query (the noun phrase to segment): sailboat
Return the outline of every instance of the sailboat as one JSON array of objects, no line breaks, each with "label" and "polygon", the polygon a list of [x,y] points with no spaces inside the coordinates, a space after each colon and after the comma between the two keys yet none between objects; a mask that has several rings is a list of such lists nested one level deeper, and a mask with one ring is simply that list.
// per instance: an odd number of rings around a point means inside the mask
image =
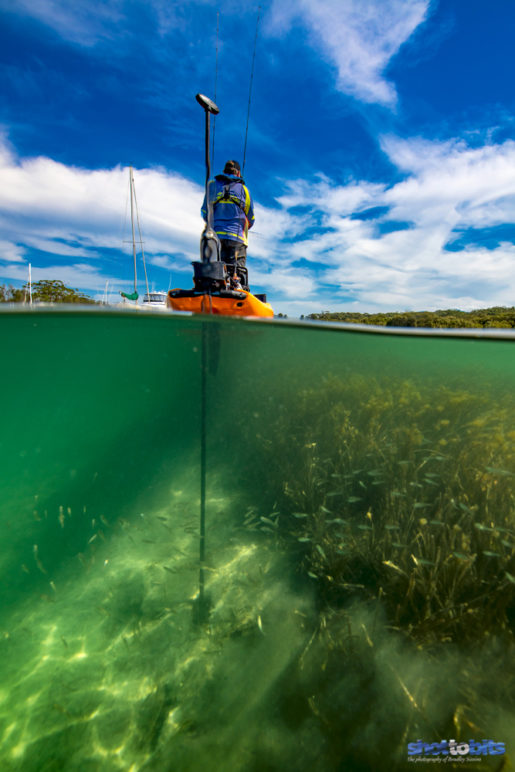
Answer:
[{"label": "sailboat", "polygon": [[[120,294],[125,300],[134,301],[137,307],[141,309],[149,308],[154,309],[159,308],[166,309],[167,292],[161,292],[149,291],[149,287],[142,236],[141,232],[135,187],[133,167],[129,166],[130,203],[131,221],[132,247],[134,267],[134,291],[131,293],[120,292]],[[145,279],[146,291],[142,298],[142,305],[138,305],[139,294],[137,287],[137,242],[140,246]],[[136,226],[137,226],[139,239],[136,239]]]}]

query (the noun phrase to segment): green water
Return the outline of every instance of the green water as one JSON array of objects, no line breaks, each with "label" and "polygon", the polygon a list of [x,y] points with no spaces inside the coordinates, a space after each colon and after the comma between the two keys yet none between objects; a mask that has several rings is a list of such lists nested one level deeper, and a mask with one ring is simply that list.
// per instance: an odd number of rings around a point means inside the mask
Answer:
[{"label": "green water", "polygon": [[[0,769],[19,772],[66,770],[244,771],[405,769],[408,741],[489,739],[506,743],[508,756],[482,756],[475,768],[509,770],[515,742],[513,630],[515,622],[515,341],[474,338],[405,337],[309,326],[143,314],[40,311],[1,314],[3,411],[0,444],[2,522],[0,640]],[[202,393],[205,397],[206,509],[205,624],[197,624]]]}]

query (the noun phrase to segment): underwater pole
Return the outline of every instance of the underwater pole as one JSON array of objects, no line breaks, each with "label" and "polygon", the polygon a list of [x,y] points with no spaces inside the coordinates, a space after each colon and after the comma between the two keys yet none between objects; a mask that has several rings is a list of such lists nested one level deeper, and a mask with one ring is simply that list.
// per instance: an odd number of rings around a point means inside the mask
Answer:
[{"label": "underwater pole", "polygon": [[209,613],[209,602],[206,600],[204,574],[205,550],[205,522],[206,500],[206,402],[207,366],[207,336],[206,323],[202,322],[201,369],[200,442],[200,522],[199,553],[199,582],[198,605],[194,612],[196,622],[202,624],[207,620]]},{"label": "underwater pole", "polygon": [[[206,455],[206,409],[207,387],[208,353],[208,331],[206,322],[202,322],[201,329],[201,374],[200,397],[200,525],[199,548],[199,591],[193,610],[195,623],[202,624],[206,622],[209,615],[210,603],[205,591],[204,563],[205,557],[206,477],[207,472]],[[207,97],[201,94],[197,94],[196,99],[205,112],[205,138],[206,188],[207,222],[201,241],[201,253],[203,260],[210,250],[205,248],[202,244],[209,244],[210,238],[217,244],[217,238],[213,230],[213,220],[212,203],[209,198],[210,158],[210,116],[218,114],[219,110],[215,103]]]}]

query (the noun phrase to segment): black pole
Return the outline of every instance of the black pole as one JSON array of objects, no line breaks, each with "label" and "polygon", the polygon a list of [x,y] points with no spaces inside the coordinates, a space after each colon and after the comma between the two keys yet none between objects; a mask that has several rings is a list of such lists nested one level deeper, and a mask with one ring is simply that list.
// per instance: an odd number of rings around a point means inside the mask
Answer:
[{"label": "black pole", "polygon": [[206,174],[206,181],[205,185],[206,189],[207,221],[207,229],[212,230],[212,208],[210,204],[209,197],[210,162],[210,114],[216,115],[219,113],[219,109],[215,103],[207,97],[201,94],[196,94],[196,101],[202,106],[205,111],[205,152]]},{"label": "black pole", "polygon": [[202,325],[201,360],[201,393],[200,436],[200,528],[199,551],[199,586],[197,622],[201,623],[206,622],[209,612],[209,605],[206,601],[204,575],[205,549],[205,522],[206,500],[206,393],[207,371],[207,334],[205,321]]},{"label": "black pole", "polygon": [[[194,606],[194,618],[197,623],[202,624],[207,621],[209,614],[209,600],[206,596],[204,570],[205,554],[206,492],[207,458],[206,447],[206,426],[207,422],[206,413],[207,385],[208,351],[208,330],[205,322],[203,322],[201,336],[201,373],[200,396],[200,523],[199,546],[199,589],[197,602]],[[219,109],[213,101],[198,93],[195,98],[205,111],[205,137],[206,187],[207,222],[206,231],[212,231],[212,207],[209,198],[210,160],[210,114],[219,114]]]},{"label": "black pole", "polygon": [[210,114],[209,110],[205,110],[205,152],[206,174],[206,195],[207,217],[207,228],[212,229],[213,216],[211,203],[209,199],[209,182],[211,174],[210,159]]}]

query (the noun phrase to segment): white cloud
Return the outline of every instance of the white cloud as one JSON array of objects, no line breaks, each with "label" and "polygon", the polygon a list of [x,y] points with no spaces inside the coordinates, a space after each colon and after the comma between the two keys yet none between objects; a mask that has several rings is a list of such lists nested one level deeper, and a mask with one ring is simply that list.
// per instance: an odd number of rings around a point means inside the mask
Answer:
[{"label": "white cloud", "polygon": [[64,38],[82,46],[92,46],[101,39],[108,39],[114,36],[114,32],[123,17],[122,9],[124,4],[123,0],[111,0],[101,3],[94,3],[89,0],[75,0],[71,3],[60,0],[4,0],[4,9],[12,12],[21,13],[34,18],[55,30]]},{"label": "white cloud", "polygon": [[386,8],[383,0],[274,0],[267,25],[269,35],[281,35],[286,33],[295,21],[300,21],[307,29],[314,46],[336,67],[338,89],[365,102],[393,106],[397,100],[394,86],[384,78],[383,74],[387,64],[413,32],[425,20],[429,6],[429,0],[389,0]]},{"label": "white cloud", "polygon": [[[469,149],[463,142],[432,143],[418,139],[406,140],[390,137],[383,140],[383,148],[392,162],[408,175],[404,180],[391,187],[355,181],[339,188],[326,179],[292,182],[281,202],[286,209],[304,207],[307,214],[306,231],[299,230],[296,241],[287,249],[286,258],[289,263],[302,258],[318,267],[317,288],[335,287],[330,307],[337,309],[340,294],[340,309],[348,308],[346,300],[357,301],[361,310],[401,310],[410,308],[477,307],[496,304],[512,305],[515,299],[515,245],[501,242],[494,250],[481,245],[481,228],[515,223],[515,142]],[[445,246],[466,229],[477,229],[478,242],[461,251],[449,251]],[[376,218],[359,219],[361,211],[378,207]],[[312,235],[311,224],[315,219],[322,227]]]},{"label": "white cloud", "polygon": [[[137,11],[148,13],[154,22],[158,35],[162,37],[166,35],[172,30],[184,27],[185,9],[180,3],[174,3],[167,0],[108,0],[99,3],[93,0],[28,0],[2,0],[3,10],[34,18],[55,31],[64,39],[80,46],[89,48],[100,43],[111,44],[115,39],[118,44],[132,35],[139,35]],[[211,4],[211,0],[195,0],[195,5],[200,6]],[[190,0],[190,7],[194,3]]]},{"label": "white cloud", "polygon": [[18,262],[24,262],[25,251],[23,247],[6,240],[0,239],[0,261],[20,263]]},{"label": "white cloud", "polygon": [[[94,171],[67,166],[45,157],[18,161],[7,145],[0,140],[0,173],[3,183],[0,189],[0,235],[3,241],[0,260],[23,260],[24,247],[31,247],[56,255],[66,256],[72,259],[98,259],[100,251],[108,249],[122,251],[124,240],[130,238],[129,216],[124,217],[128,195],[128,170],[120,168]],[[168,253],[184,254],[184,267],[197,256],[202,222],[199,213],[204,188],[180,176],[156,168],[134,171],[144,246],[150,262],[153,254],[164,256]],[[75,282],[96,276],[96,268],[78,272]],[[126,265],[116,270],[117,275],[128,275],[132,258],[128,255]],[[98,287],[97,279],[90,285],[81,284],[88,288]],[[61,278],[64,272],[60,266],[57,272]],[[175,258],[179,266],[183,260]]]},{"label": "white cloud", "polygon": [[[256,205],[256,233],[251,232],[248,264],[252,286],[263,287],[278,310],[299,308],[299,314],[328,307],[373,311],[447,307],[471,308],[497,304],[513,305],[515,281],[515,246],[506,239],[493,250],[481,243],[482,228],[515,223],[515,142],[471,148],[458,141],[432,143],[418,139],[404,140],[389,136],[381,143],[391,162],[405,173],[405,179],[392,186],[356,180],[340,187],[320,174],[311,181],[283,181],[284,191],[275,208]],[[116,265],[105,247],[120,252],[123,236],[122,222],[128,185],[128,170],[119,168],[93,171],[65,166],[45,157],[18,161],[6,144],[0,144],[0,257],[2,278],[26,282],[28,251],[32,246],[56,257],[49,266],[48,259],[33,262],[33,279],[60,278],[74,288],[102,293],[107,279],[117,289],[129,289],[132,266],[130,251]],[[173,285],[189,284],[191,261],[197,259],[202,222],[199,213],[203,188],[178,175],[159,169],[134,170],[150,284],[153,266],[171,273]],[[445,246],[470,229],[477,229],[478,240],[463,250],[449,251]]]},{"label": "white cloud", "polygon": [[60,242],[58,239],[48,239],[29,236],[24,236],[24,243],[28,246],[47,253],[75,258],[94,258],[100,256],[98,252],[82,247],[76,247],[72,245]]}]

